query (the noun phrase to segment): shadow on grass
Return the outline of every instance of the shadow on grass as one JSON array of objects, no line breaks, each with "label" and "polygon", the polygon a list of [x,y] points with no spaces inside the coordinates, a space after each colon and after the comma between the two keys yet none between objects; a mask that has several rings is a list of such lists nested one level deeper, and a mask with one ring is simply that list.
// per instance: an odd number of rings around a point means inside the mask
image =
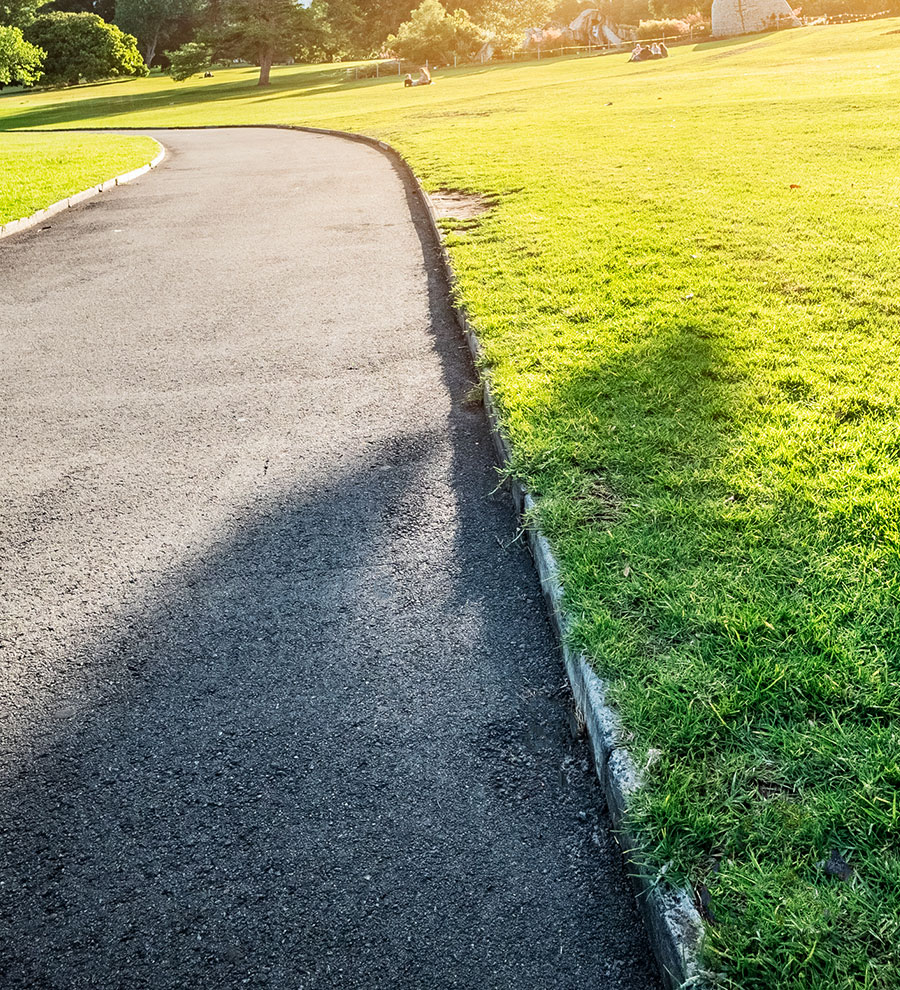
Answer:
[{"label": "shadow on grass", "polygon": [[563,460],[558,466],[608,473],[631,492],[649,482],[658,483],[666,471],[676,472],[693,463],[713,459],[734,441],[732,414],[736,377],[722,357],[713,334],[693,324],[650,317],[652,325],[631,331],[635,339],[616,348],[612,357],[595,350],[553,385],[546,415],[559,423],[565,442],[554,441]]},{"label": "shadow on grass", "polygon": [[[90,126],[90,122],[118,116],[157,111],[171,107],[182,108],[223,103],[238,100],[249,102],[255,94],[261,98],[272,98],[281,91],[296,97],[319,95],[324,91],[357,88],[375,80],[349,80],[337,78],[311,85],[308,72],[274,76],[270,87],[259,88],[254,78],[239,82],[190,83],[185,87],[169,80],[170,88],[143,93],[114,93],[95,98],[67,99],[50,106],[44,105],[12,110],[8,114],[0,96],[0,131],[65,124]],[[111,83],[94,84],[96,88],[125,85],[131,80],[116,80]],[[59,91],[68,93],[76,89],[91,90],[91,85]],[[153,126],[165,126],[155,120]],[[332,76],[336,70],[328,70]]]}]

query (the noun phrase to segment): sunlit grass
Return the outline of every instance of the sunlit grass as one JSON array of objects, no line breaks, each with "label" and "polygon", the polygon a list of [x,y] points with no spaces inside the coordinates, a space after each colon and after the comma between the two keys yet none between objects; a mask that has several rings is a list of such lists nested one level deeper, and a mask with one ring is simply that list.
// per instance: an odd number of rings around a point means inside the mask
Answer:
[{"label": "sunlit grass", "polygon": [[[237,70],[181,86],[158,78],[0,99],[0,127],[293,122],[362,131],[395,143],[430,188],[461,188],[491,195],[498,205],[476,222],[446,225],[461,295],[478,325],[521,475],[541,498],[540,515],[561,557],[576,639],[610,680],[638,757],[658,749],[638,823],[661,866],[711,891],[708,960],[723,985],[750,990],[900,987],[900,729],[898,532],[900,520],[900,134],[897,121],[899,21],[803,30],[677,49],[666,62],[630,65],[622,57],[569,59],[437,74],[436,86],[406,91],[393,79],[355,83],[335,66],[281,68],[270,91],[256,89],[253,69]],[[848,882],[828,875],[820,865],[835,848],[855,869]]]},{"label": "sunlit grass", "polygon": [[39,134],[17,134],[0,135],[0,224],[25,217],[59,200],[151,161],[158,151],[155,141],[141,137],[121,137],[109,135]]}]

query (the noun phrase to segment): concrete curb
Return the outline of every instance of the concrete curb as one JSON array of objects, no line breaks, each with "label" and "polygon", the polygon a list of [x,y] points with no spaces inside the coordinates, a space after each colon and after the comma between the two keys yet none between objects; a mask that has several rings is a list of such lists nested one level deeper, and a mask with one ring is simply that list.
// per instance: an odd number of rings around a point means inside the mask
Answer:
[{"label": "concrete curb", "polygon": [[63,211],[78,205],[112,188],[132,181],[159,165],[165,157],[166,151],[162,145],[156,142],[160,150],[150,163],[117,176],[52,204],[46,208],[38,211],[27,217],[11,221],[0,227],[0,240],[35,226]]},{"label": "concrete curb", "polygon": [[[704,927],[689,890],[667,885],[659,871],[652,870],[628,821],[629,809],[642,783],[642,774],[625,744],[626,737],[616,710],[609,703],[607,685],[595,672],[585,656],[572,650],[569,644],[570,621],[566,613],[558,563],[548,541],[533,520],[534,500],[516,478],[510,478],[511,491],[518,513],[524,517],[524,531],[536,566],[550,619],[559,638],[567,673],[576,704],[582,713],[594,756],[597,775],[602,787],[653,950],[666,986],[672,990],[702,987],[706,981],[700,958]],[[444,272],[453,296],[457,282],[430,200],[407,161],[389,144],[362,134],[294,125],[235,125],[239,127],[269,127],[343,138],[368,145],[385,153],[419,197],[442,260]],[[499,464],[504,467],[512,464],[512,455],[493,396],[489,375],[481,373],[485,407]],[[482,348],[464,306],[450,300],[477,368],[482,358]],[[221,128],[203,125],[196,127],[107,128],[114,131],[189,130]]]}]

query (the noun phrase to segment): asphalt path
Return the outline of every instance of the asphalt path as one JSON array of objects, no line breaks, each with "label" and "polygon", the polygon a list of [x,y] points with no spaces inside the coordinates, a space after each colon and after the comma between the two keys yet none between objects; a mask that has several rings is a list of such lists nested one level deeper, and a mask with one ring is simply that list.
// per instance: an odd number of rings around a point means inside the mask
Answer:
[{"label": "asphalt path", "polygon": [[584,743],[573,735],[563,671],[508,496],[498,487],[485,415],[465,398],[474,377],[419,206],[388,160],[372,148],[334,138],[272,130],[156,132],[170,154],[154,173],[0,243],[0,401],[0,701],[2,716],[0,802],[0,984],[7,990],[263,988],[596,988],[648,990],[659,986]]}]

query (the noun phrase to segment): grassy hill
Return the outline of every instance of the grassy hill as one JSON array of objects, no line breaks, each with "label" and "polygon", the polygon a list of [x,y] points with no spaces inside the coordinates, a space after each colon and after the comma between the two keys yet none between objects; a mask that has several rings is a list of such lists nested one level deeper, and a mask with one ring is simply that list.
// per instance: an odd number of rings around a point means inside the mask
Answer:
[{"label": "grassy hill", "polygon": [[[612,685],[635,750],[650,766],[640,825],[661,868],[710,892],[707,956],[718,986],[750,990],[900,988],[900,531],[900,130],[897,119],[900,20],[811,28],[674,49],[667,61],[630,65],[623,56],[578,58],[437,72],[434,87],[404,90],[396,78],[354,82],[340,66],[282,68],[270,89],[256,89],[254,69],[232,70],[182,85],[161,77],[0,98],[0,128],[268,123],[309,124],[364,132],[389,140],[407,156],[426,186],[484,192],[497,204],[477,221],[446,225],[461,293],[480,330],[520,473],[540,498],[540,516],[560,555],[577,639]],[[826,869],[833,852],[852,869]]]}]

